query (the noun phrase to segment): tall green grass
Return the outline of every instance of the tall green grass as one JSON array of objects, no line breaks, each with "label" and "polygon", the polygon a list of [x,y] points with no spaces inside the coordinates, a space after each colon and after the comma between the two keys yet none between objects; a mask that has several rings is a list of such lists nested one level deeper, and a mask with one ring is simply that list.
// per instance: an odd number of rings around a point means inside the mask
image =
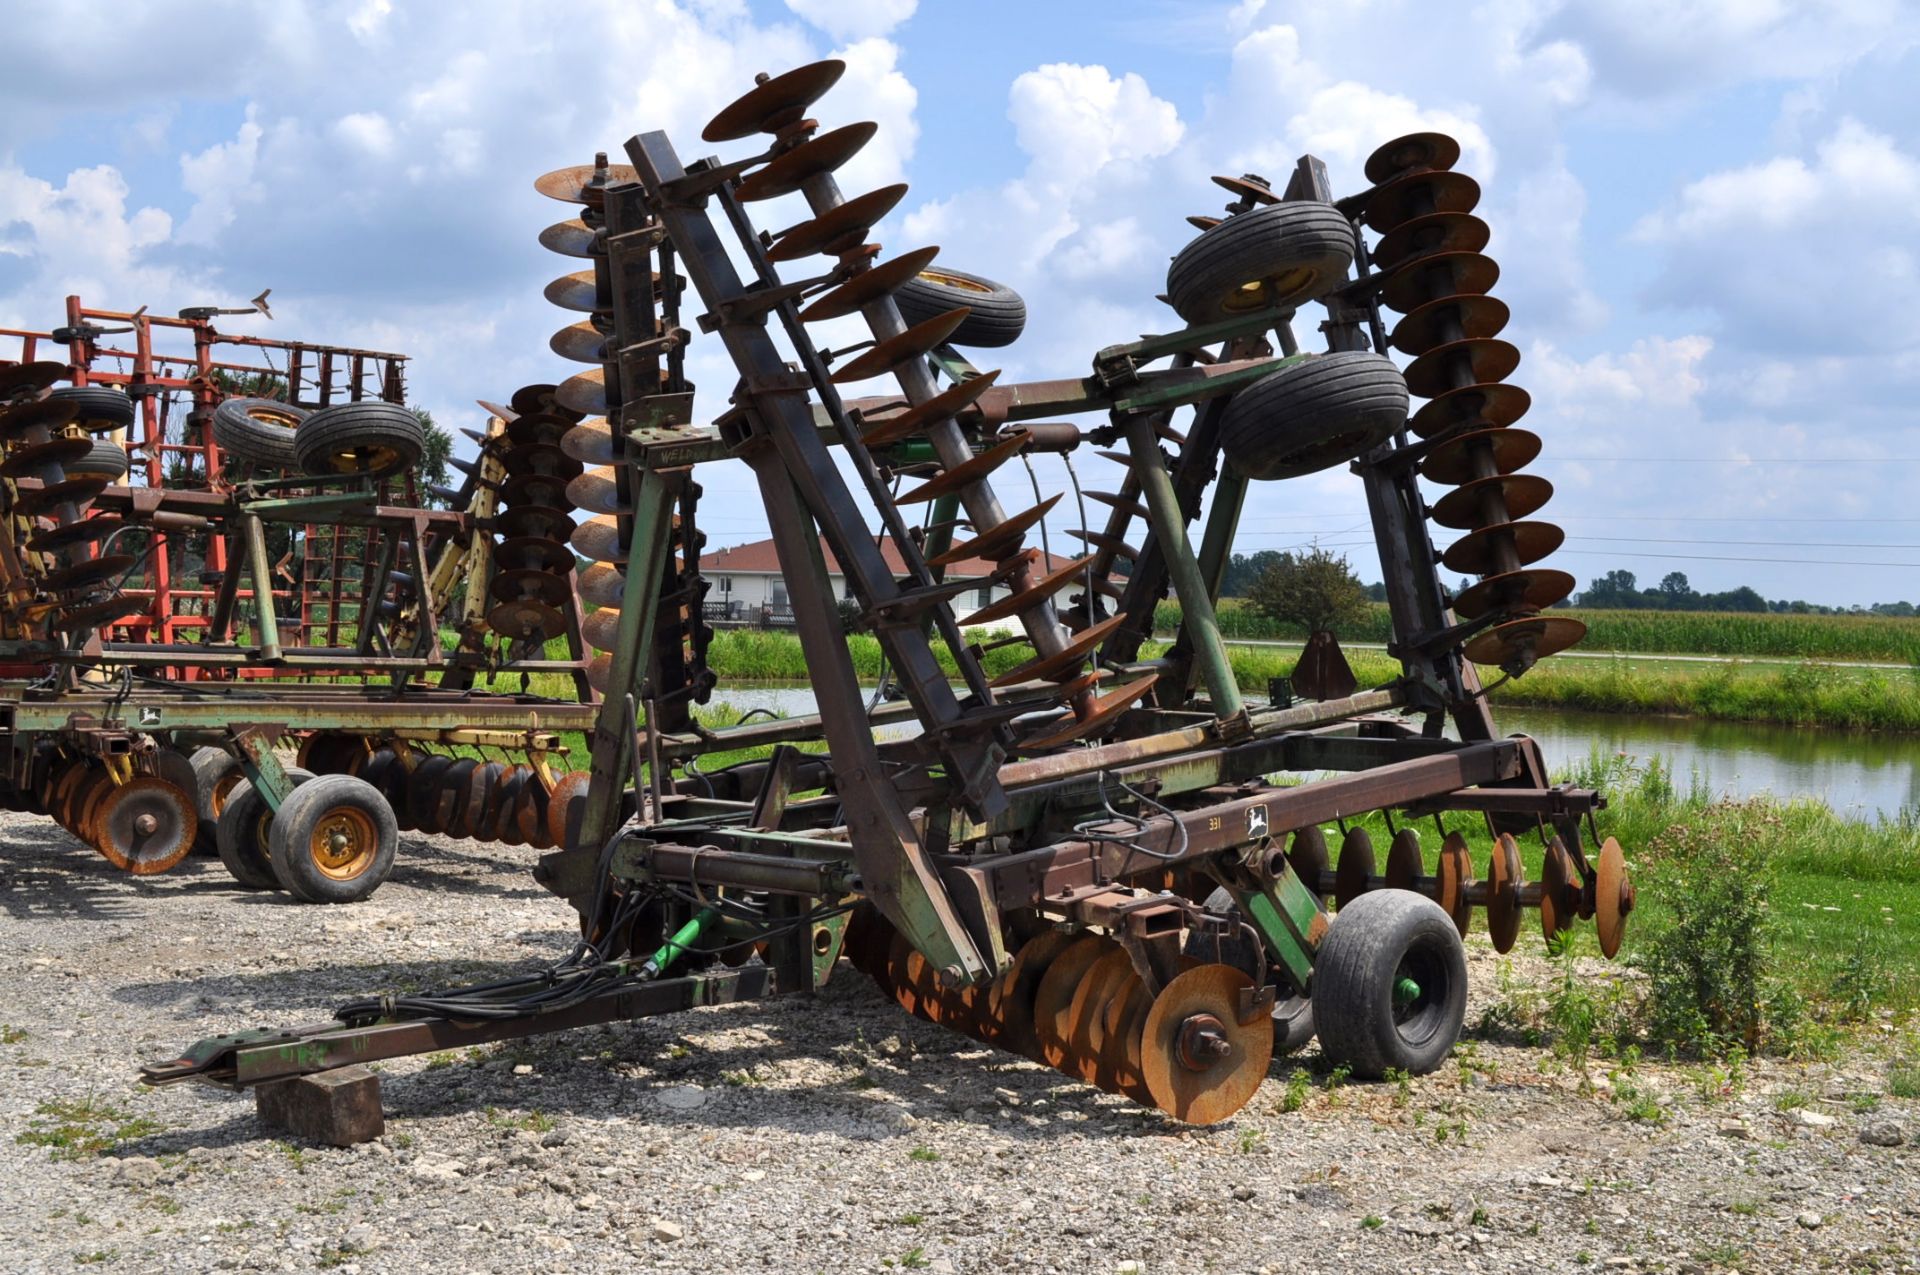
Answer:
[{"label": "tall green grass", "polygon": [[[1920,619],[1873,616],[1631,611],[1569,608],[1561,612],[1589,625],[1584,650],[1644,654],[1702,654],[1731,656],[1920,663]],[[1304,638],[1303,631],[1260,614],[1242,599],[1224,599],[1218,609],[1222,631],[1231,640],[1283,640]],[[1361,620],[1342,629],[1339,636],[1348,643],[1384,643],[1392,637],[1386,606],[1375,604]],[[1167,601],[1156,608],[1155,632],[1171,634],[1182,622],[1179,604]]]}]

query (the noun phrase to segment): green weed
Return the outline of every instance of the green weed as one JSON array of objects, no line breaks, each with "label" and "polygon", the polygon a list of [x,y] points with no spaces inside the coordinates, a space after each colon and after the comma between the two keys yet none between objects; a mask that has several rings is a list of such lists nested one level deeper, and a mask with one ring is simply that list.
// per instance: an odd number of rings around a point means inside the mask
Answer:
[{"label": "green weed", "polygon": [[16,1135],[16,1142],[23,1145],[52,1148],[57,1159],[77,1159],[98,1155],[134,1139],[150,1136],[165,1129],[161,1123],[90,1096],[79,1100],[56,1099],[38,1103],[27,1130]]}]

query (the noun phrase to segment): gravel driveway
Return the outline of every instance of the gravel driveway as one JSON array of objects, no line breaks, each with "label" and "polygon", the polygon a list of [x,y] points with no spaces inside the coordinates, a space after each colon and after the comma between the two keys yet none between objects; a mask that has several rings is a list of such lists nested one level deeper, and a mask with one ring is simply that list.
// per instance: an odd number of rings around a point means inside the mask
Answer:
[{"label": "gravel driveway", "polygon": [[[9,957],[0,1009],[0,1267],[13,1270],[551,1271],[1412,1272],[1609,1270],[1920,1270],[1920,1103],[1887,1096],[1887,1051],[1871,1047],[1837,1063],[1757,1066],[1737,1093],[1703,1098],[1699,1072],[1644,1065],[1587,1093],[1540,1048],[1469,1038],[1458,1063],[1404,1086],[1295,1082],[1285,1060],[1245,1111],[1225,1125],[1193,1130],[908,1017],[851,973],[816,998],[726,1007],[385,1066],[386,1137],[347,1151],[290,1143],[259,1124],[250,1099],[198,1086],[145,1090],[133,1067],[224,1030],[326,1019],[334,1003],[368,991],[479,979],[553,959],[571,942],[571,913],[530,881],[533,851],[407,836],[394,878],[368,903],[330,910],[235,890],[216,861],[195,860],[155,880],[124,877],[42,818],[0,815],[0,940]],[[1501,961],[1479,939],[1469,945],[1478,997],[1489,994]],[[1524,939],[1514,975],[1543,978],[1548,968]]]}]

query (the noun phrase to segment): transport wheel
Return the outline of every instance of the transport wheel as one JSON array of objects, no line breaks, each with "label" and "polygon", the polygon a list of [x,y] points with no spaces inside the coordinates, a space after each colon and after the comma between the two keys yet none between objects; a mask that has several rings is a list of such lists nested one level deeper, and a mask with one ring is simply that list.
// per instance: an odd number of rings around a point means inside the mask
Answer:
[{"label": "transport wheel", "polygon": [[1190,931],[1183,945],[1183,955],[1199,962],[1227,964],[1253,978],[1266,966],[1270,981],[1278,985],[1272,1016],[1275,1057],[1299,1051],[1314,1038],[1314,1027],[1311,1000],[1292,991],[1283,979],[1276,977],[1255,946],[1255,940],[1230,892],[1223,887],[1213,891],[1203,903],[1207,911],[1228,920],[1228,929],[1219,935]]},{"label": "transport wheel", "polygon": [[1366,453],[1406,423],[1409,398],[1405,381],[1390,359],[1367,351],[1342,351],[1283,368],[1259,380],[1233,397],[1222,416],[1221,437],[1225,454],[1250,478],[1266,480],[1290,478],[1327,469]]},{"label": "transport wheel", "polygon": [[1467,975],[1463,943],[1451,917],[1433,901],[1408,891],[1380,890],[1361,895],[1336,914],[1316,957],[1311,988],[1321,1049],[1331,1063],[1346,1065],[1361,1078],[1380,1079],[1389,1068],[1424,1075],[1444,1063],[1461,1030],[1467,999]]},{"label": "transport wheel", "polygon": [[287,403],[261,398],[233,398],[221,402],[214,410],[213,429],[215,442],[231,459],[253,467],[270,470],[290,470],[298,467],[298,458],[294,448],[295,432],[309,414],[306,410]]},{"label": "transport wheel", "polygon": [[[217,852],[232,877],[244,888],[267,890],[281,888],[271,864],[270,829],[275,813],[244,776],[231,787],[217,818],[216,833]],[[311,773],[296,767],[287,769],[288,778],[297,788],[315,778]]]},{"label": "transport wheel", "polygon": [[195,855],[218,856],[217,826],[221,815],[232,790],[246,779],[238,760],[221,748],[209,746],[196,750],[190,758],[198,826],[194,849]]},{"label": "transport wheel", "polygon": [[92,477],[116,481],[126,476],[130,469],[130,462],[124,446],[110,439],[95,439],[87,455],[66,464],[65,471],[69,478]]},{"label": "transport wheel", "polygon": [[270,825],[271,864],[280,883],[297,898],[312,903],[352,903],[367,897],[389,876],[397,849],[398,833],[393,812],[386,799],[371,785],[352,776],[335,775],[316,778],[293,792]]},{"label": "transport wheel", "polygon": [[302,421],[292,443],[301,470],[312,475],[357,474],[384,476],[415,464],[425,451],[424,427],[410,409],[377,399],[323,408]]},{"label": "transport wheel", "polygon": [[104,432],[129,427],[134,421],[134,406],[130,397],[121,390],[103,386],[72,386],[55,389],[48,394],[48,399],[74,402],[76,409],[72,421],[89,432]]},{"label": "transport wheel", "polygon": [[964,306],[972,310],[948,338],[949,344],[979,348],[995,348],[1011,345],[1023,333],[1027,313],[1024,299],[1010,287],[987,278],[931,265],[903,283],[893,294],[903,319],[910,327]]},{"label": "transport wheel", "polygon": [[1190,325],[1210,324],[1275,307],[1291,309],[1326,294],[1343,280],[1354,253],[1354,233],[1346,218],[1329,204],[1300,201],[1277,203],[1225,219],[1196,238],[1174,257],[1167,274],[1167,296],[1175,311]]}]

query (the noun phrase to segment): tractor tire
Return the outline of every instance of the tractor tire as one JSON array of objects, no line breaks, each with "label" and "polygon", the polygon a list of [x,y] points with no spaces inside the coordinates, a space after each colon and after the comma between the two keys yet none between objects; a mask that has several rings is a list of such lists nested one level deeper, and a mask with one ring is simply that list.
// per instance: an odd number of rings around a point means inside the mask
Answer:
[{"label": "tractor tire", "polygon": [[1264,480],[1286,479],[1324,470],[1364,455],[1406,424],[1409,399],[1404,377],[1389,359],[1368,351],[1330,353],[1279,369],[1234,395],[1221,416],[1221,437],[1224,453],[1249,478]]},{"label": "tractor tire", "polygon": [[135,414],[133,400],[121,390],[103,386],[59,387],[48,394],[49,399],[75,402],[77,411],[72,421],[89,432],[102,432],[129,427],[133,422]]},{"label": "tractor tire", "polygon": [[276,471],[297,469],[298,458],[294,448],[295,433],[308,415],[306,409],[274,400],[255,398],[232,398],[222,402],[215,408],[213,424],[214,441],[230,460],[242,466]]},{"label": "tractor tire", "polygon": [[[1432,1072],[1445,1062],[1461,1031],[1467,1000],[1467,971],[1461,935],[1449,915],[1426,896],[1403,890],[1377,890],[1360,895],[1335,914],[1314,963],[1311,991],[1322,1052],[1333,1065],[1345,1065],[1359,1078],[1380,1079],[1391,1069],[1417,1075]],[[1412,992],[1402,992],[1402,980],[1412,980]]]},{"label": "tractor tire", "polygon": [[96,439],[87,455],[64,465],[65,473],[69,478],[90,476],[108,479],[109,483],[117,482],[127,476],[131,468],[128,454],[124,446],[109,439]]},{"label": "tractor tire", "polygon": [[903,318],[909,327],[964,306],[972,311],[948,339],[951,345],[979,348],[998,348],[1013,344],[1023,332],[1027,315],[1024,299],[1010,287],[989,279],[935,266],[928,268],[901,285],[893,295]]},{"label": "tractor tire", "polygon": [[1290,309],[1324,296],[1342,283],[1354,255],[1354,231],[1345,217],[1330,205],[1306,200],[1273,204],[1230,217],[1202,233],[1175,256],[1167,274],[1167,297],[1174,310],[1191,326],[1211,324],[1274,307]]},{"label": "tractor tire", "polygon": [[189,759],[193,771],[196,808],[199,822],[194,854],[212,856],[218,854],[217,828],[220,816],[233,790],[240,783],[246,782],[244,773],[237,759],[223,749],[209,746],[198,749]]},{"label": "tractor tire", "polygon": [[377,478],[415,465],[425,452],[426,440],[423,426],[411,409],[377,399],[322,408],[303,421],[292,442],[301,471],[313,475],[366,474]]},{"label": "tractor tire", "polygon": [[328,775],[297,788],[271,822],[271,864],[280,883],[297,898],[310,903],[337,904],[356,902],[369,896],[390,874],[397,850],[398,834],[394,813],[387,799],[369,783],[349,775]]},{"label": "tractor tire", "polygon": [[[1279,984],[1272,1016],[1275,1057],[1296,1052],[1312,1041],[1315,1033],[1312,1004],[1309,998],[1297,994],[1254,948],[1252,936],[1244,928],[1235,928],[1216,940],[1196,933],[1189,934],[1183,955],[1203,962],[1228,964],[1254,978],[1259,976],[1264,964],[1269,981]],[[1204,904],[1207,911],[1238,925],[1244,920],[1231,893],[1223,887],[1213,891]]]},{"label": "tractor tire", "polygon": [[[271,862],[270,830],[275,814],[244,777],[230,789],[217,820],[216,835],[217,853],[230,874],[243,888],[265,890],[281,888]],[[311,773],[291,766],[285,770],[295,789],[315,778]]]}]

